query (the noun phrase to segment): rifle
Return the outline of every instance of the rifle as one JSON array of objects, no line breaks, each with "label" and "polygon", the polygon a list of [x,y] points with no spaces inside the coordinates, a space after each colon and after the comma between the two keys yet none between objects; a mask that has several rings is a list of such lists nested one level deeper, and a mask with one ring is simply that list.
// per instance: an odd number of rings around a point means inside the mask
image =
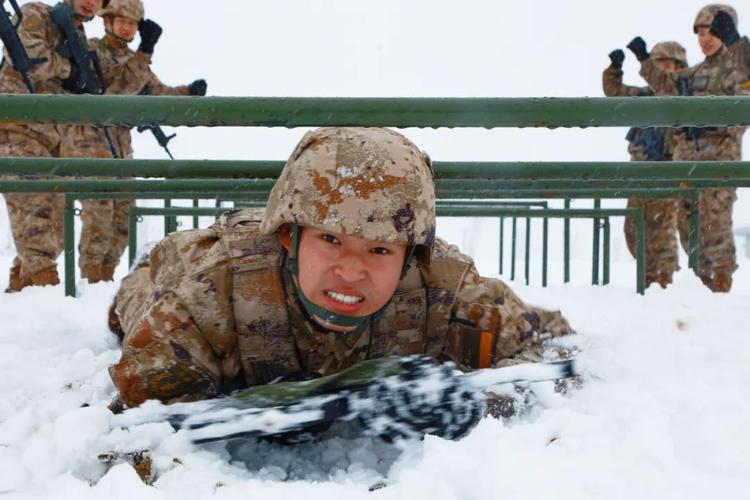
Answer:
[{"label": "rifle", "polygon": [[[693,141],[696,151],[700,151],[700,146],[699,139],[707,132],[711,132],[719,129],[716,127],[683,127],[681,130],[687,137]],[[681,75],[677,79],[679,95],[685,97],[693,95],[691,91],[686,77]]]},{"label": "rifle", "polygon": [[[17,18],[16,24],[12,23],[12,14],[5,10],[4,4],[5,0],[0,0],[0,5],[2,5],[2,12],[0,12],[0,38],[8,51],[13,69],[20,74],[24,83],[31,94],[35,93],[33,85],[29,76],[29,72],[37,65],[46,62],[47,58],[40,58],[30,59],[25,49],[17,31],[23,19],[23,14],[16,1],[17,0],[9,0],[11,6]],[[5,62],[4,58],[0,65],[0,69]]]},{"label": "rifle", "polygon": [[[167,153],[171,160],[175,159],[168,148],[169,143],[177,134],[166,135],[160,126],[153,125],[151,126],[138,126],[136,130],[140,133],[147,131],[151,131],[157,142]],[[151,95],[150,88],[146,85],[141,90],[138,95]]]},{"label": "rifle", "polygon": [[[70,90],[75,93],[85,93],[95,95],[103,94],[105,80],[96,50],[88,50],[80,33],[73,23],[73,11],[70,5],[61,1],[50,10],[52,20],[58,27],[62,35],[62,41],[57,53],[71,61],[78,71],[77,81],[71,83],[75,86]],[[113,158],[120,158],[113,141],[108,127],[103,124],[102,129]]]},{"label": "rifle", "polygon": [[655,127],[640,128],[636,127],[631,127],[626,136],[626,140],[635,146],[640,148],[644,151],[646,158],[652,161],[665,161],[667,157],[664,152],[665,132],[663,128]]},{"label": "rifle", "polygon": [[452,363],[440,365],[426,355],[368,360],[333,375],[302,382],[284,382],[253,387],[239,391],[229,396],[209,400],[168,405],[150,401],[114,417],[113,425],[128,426],[167,421],[196,444],[242,438],[260,438],[287,443],[303,442],[317,438],[334,423],[354,426],[359,435],[380,437],[389,441],[395,438],[420,438],[429,433],[454,440],[465,435],[486,415],[486,398],[482,392],[497,385],[556,380],[580,375],[577,363],[572,359],[550,363],[531,363],[457,374]]}]

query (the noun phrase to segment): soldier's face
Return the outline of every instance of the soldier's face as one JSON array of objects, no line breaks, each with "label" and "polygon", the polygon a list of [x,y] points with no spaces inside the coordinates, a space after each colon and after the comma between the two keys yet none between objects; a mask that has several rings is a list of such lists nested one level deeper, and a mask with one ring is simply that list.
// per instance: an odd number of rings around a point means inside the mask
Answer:
[{"label": "soldier's face", "polygon": [[83,17],[88,18],[93,18],[99,10],[101,10],[103,6],[103,0],[73,0],[73,10],[78,14]]},{"label": "soldier's face", "polygon": [[130,42],[133,40],[138,29],[138,22],[129,18],[118,16],[116,16],[110,20],[109,18],[105,18],[104,22],[108,30],[122,40]]},{"label": "soldier's face", "polygon": [[697,35],[699,44],[704,55],[708,57],[714,54],[720,50],[722,46],[721,39],[711,34],[708,26],[699,26]]},{"label": "soldier's face", "polygon": [[678,69],[678,64],[675,60],[669,59],[657,59],[656,62],[657,66],[664,72],[669,74],[670,73],[675,73]]},{"label": "soldier's face", "polygon": [[[406,253],[406,246],[379,242],[305,227],[301,232],[298,251],[299,285],[303,293],[315,304],[334,313],[348,316],[363,317],[373,314],[390,301],[398,285]],[[333,331],[342,332],[350,331],[355,328],[328,324],[318,318],[314,319],[324,327]],[[288,241],[282,232],[282,242],[288,249]]]}]

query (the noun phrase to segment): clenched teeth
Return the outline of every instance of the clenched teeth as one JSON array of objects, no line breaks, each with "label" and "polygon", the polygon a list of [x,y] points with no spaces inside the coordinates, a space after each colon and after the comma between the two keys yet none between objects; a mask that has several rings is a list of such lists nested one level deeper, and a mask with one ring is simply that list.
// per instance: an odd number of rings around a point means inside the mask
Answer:
[{"label": "clenched teeth", "polygon": [[363,301],[364,299],[363,297],[353,296],[346,295],[330,291],[324,292],[331,298],[336,301],[345,304],[350,305],[358,303]]}]

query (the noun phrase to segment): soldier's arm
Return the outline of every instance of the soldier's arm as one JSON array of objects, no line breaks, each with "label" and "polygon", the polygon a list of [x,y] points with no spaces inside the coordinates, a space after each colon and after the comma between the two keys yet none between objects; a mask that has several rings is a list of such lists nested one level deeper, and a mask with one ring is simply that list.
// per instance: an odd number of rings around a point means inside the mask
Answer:
[{"label": "soldier's arm", "polygon": [[[238,355],[235,348],[236,338],[232,337],[233,328],[224,328],[220,317],[225,315],[220,304],[214,308],[216,318],[207,318],[196,305],[196,300],[204,302],[214,299],[228,307],[228,297],[207,297],[207,292],[222,287],[213,285],[210,272],[196,276],[185,264],[185,253],[202,252],[210,247],[211,239],[195,238],[186,246],[169,236],[152,250],[148,264],[126,278],[117,297],[116,310],[124,334],[121,360],[110,368],[110,374],[119,392],[119,399],[128,406],[137,406],[149,399],[156,399],[166,403],[204,399],[214,397],[235,387],[240,373]],[[222,330],[223,336],[210,331],[210,325],[215,325]]]},{"label": "soldier's arm", "polygon": [[152,95],[177,96],[185,96],[189,95],[189,90],[187,85],[177,86],[170,86],[163,83],[161,81],[155,73],[148,68],[144,75],[147,79],[147,84]]},{"label": "soldier's arm", "polygon": [[31,59],[37,59],[43,62],[34,66],[30,72],[30,76],[33,80],[40,81],[49,80],[55,78],[64,79],[70,77],[71,65],[69,60],[59,55],[57,51],[60,40],[51,36],[54,31],[50,29],[51,20],[49,14],[45,11],[46,7],[40,4],[27,4],[22,7],[24,18],[18,30],[19,37]]},{"label": "soldier's arm", "polygon": [[651,57],[641,61],[640,75],[646,80],[650,87],[656,95],[679,95],[679,90],[677,82],[677,74],[670,74],[663,71],[659,68]]},{"label": "soldier's arm", "polygon": [[625,85],[623,82],[623,70],[610,66],[604,70],[602,77],[602,83],[604,94],[609,97],[617,97],[644,96],[653,95],[653,92],[647,87],[640,87]]},{"label": "soldier's arm", "polygon": [[730,46],[728,48],[733,55],[733,58],[739,66],[738,69],[746,78],[750,78],[750,40],[747,36],[743,36]]}]

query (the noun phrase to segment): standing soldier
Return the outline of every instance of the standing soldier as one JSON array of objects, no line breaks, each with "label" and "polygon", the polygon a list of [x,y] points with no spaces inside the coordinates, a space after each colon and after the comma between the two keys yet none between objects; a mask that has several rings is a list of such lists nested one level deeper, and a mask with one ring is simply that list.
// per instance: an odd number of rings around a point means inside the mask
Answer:
[{"label": "standing soldier", "polygon": [[[131,94],[146,93],[156,95],[188,95],[201,96],[206,94],[206,81],[199,80],[185,86],[171,87],[163,84],[150,68],[154,48],[162,32],[161,27],[153,21],[144,19],[144,7],[141,0],[112,0],[99,14],[103,19],[106,35],[103,39],[90,39],[90,47],[96,51],[104,69],[107,86],[106,94]],[[128,232],[127,215],[134,200],[126,199],[108,200],[82,200],[82,230],[79,248],[81,276],[93,283],[112,280],[114,271],[127,244]],[[72,125],[67,127],[61,146],[61,156],[107,158],[113,156],[100,128],[84,125]],[[131,134],[129,128],[119,127],[111,129],[117,155],[121,158],[132,158]],[[128,44],[133,41],[136,32],[140,32],[141,42],[136,52],[129,49]]]},{"label": "standing soldier", "polygon": [[[678,203],[673,199],[630,198],[627,204],[628,208],[643,208],[646,225],[646,287],[655,282],[664,288],[672,283],[673,273],[678,270],[677,219]],[[632,161],[671,161],[673,156],[673,129],[664,127],[634,128],[629,129],[626,138],[629,142],[628,149]],[[630,86],[623,83],[622,64],[626,55],[622,50],[618,49],[609,54],[611,65],[603,71],[602,81],[604,93],[607,97],[646,96],[654,96],[652,88]],[[656,64],[665,72],[670,74],[688,67],[685,49],[678,42],[660,42],[653,47],[652,54]],[[626,217],[624,231],[629,252],[635,257],[635,222],[632,217]]]},{"label": "standing soldier", "polygon": [[[705,60],[696,66],[671,74],[660,69],[647,49],[645,41],[640,36],[632,40],[628,46],[641,63],[641,74],[658,95],[746,95],[748,91],[746,75],[720,39],[711,33],[712,17],[706,15],[711,6],[699,11],[694,27]],[[736,253],[732,225],[732,208],[737,196],[734,188],[717,188],[701,190],[699,207],[693,207],[691,200],[680,201],[678,224],[683,248],[688,248],[689,214],[697,208],[700,213],[700,276],[705,285],[715,292],[727,292],[731,289],[733,273],[736,269]],[[741,159],[741,143],[744,127],[685,127],[677,130],[674,157],[675,161],[737,161]]]},{"label": "standing soldier", "polygon": [[[0,93],[25,94],[31,93],[56,94],[79,91],[82,71],[68,58],[63,56],[59,50],[64,32],[53,18],[53,12],[66,17],[72,10],[72,24],[85,40],[83,24],[91,20],[107,1],[97,0],[66,0],[54,7],[40,2],[25,3],[21,9],[23,17],[18,34],[23,47],[35,64],[27,76],[15,71],[7,46],[4,53],[5,62],[0,70]],[[7,293],[17,292],[28,286],[55,285],[59,283],[56,260],[63,248],[62,228],[63,194],[42,193],[30,195],[4,194],[17,254],[11,269]],[[55,157],[59,155],[60,131],[55,125],[4,123],[0,125],[0,157]]]},{"label": "standing soldier", "polygon": [[734,8],[725,4],[711,4],[701,9],[698,14],[694,25],[694,29],[697,35],[697,26],[710,26],[709,30],[711,34],[720,39],[731,55],[735,65],[745,76],[750,76],[750,41],[746,35],[741,37],[737,29],[737,14]]}]

